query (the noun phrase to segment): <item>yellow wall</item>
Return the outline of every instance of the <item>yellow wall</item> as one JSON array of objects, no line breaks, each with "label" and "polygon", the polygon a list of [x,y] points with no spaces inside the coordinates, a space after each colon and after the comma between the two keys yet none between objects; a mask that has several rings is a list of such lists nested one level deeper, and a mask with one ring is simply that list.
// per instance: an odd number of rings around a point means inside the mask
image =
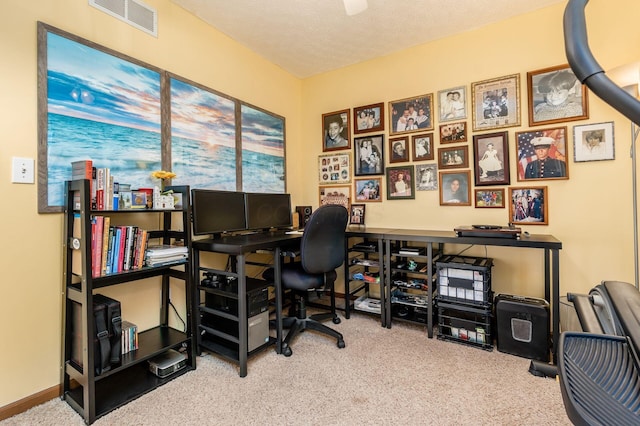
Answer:
[{"label": "yellow wall", "polygon": [[[7,206],[1,213],[5,243],[1,263],[3,274],[0,308],[0,335],[3,350],[0,356],[0,407],[58,384],[60,370],[61,308],[62,214],[37,214],[37,186],[10,184],[11,156],[37,158],[36,21],[41,21],[286,117],[287,129],[287,184],[295,205],[318,205],[317,157],[321,154],[321,113],[424,94],[485,79],[516,73],[521,74],[522,127],[509,129],[512,182],[516,186],[514,132],[527,129],[526,72],[565,63],[562,28],[563,5],[555,6],[480,29],[304,80],[292,76],[214,30],[167,0],[145,0],[159,11],[159,35],[157,39],[116,20],[78,0],[37,1],[5,0],[0,25],[0,51],[4,62],[0,70],[1,115],[0,168],[4,177],[0,182]],[[564,243],[561,253],[561,291],[585,291],[601,279],[633,280],[633,255],[630,193],[629,122],[591,94],[589,121],[569,123],[569,145],[572,145],[572,125],[615,121],[616,161],[569,164],[570,180],[542,182],[549,187],[549,226],[526,226],[529,232],[553,234]],[[367,204],[367,224],[377,226],[449,229],[457,225],[481,222],[507,223],[506,210],[484,210],[471,207],[439,207],[437,192],[417,192],[416,199]],[[634,0],[623,0],[612,7],[608,2],[592,2],[588,7],[590,38],[594,53],[605,69],[636,60],[640,31],[635,23],[640,15],[640,5]],[[542,255],[534,250],[512,250],[489,248],[487,254],[495,258],[494,287],[499,291],[512,291],[524,295],[541,296]],[[133,298],[140,301],[158,294],[144,286]],[[484,250],[476,249],[468,253],[484,254]]]}]

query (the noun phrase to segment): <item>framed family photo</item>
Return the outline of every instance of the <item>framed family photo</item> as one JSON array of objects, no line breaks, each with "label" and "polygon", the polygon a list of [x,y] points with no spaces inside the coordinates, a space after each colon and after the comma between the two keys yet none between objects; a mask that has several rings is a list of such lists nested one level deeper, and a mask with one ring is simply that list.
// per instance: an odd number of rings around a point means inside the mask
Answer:
[{"label": "framed family photo", "polygon": [[573,127],[574,146],[574,162],[582,162],[606,160],[615,160],[614,131],[614,122],[606,122],[600,123],[584,125],[578,125]]},{"label": "framed family photo", "polygon": [[509,222],[514,224],[537,225],[548,225],[548,219],[547,186],[534,186],[530,187],[509,187]]},{"label": "framed family photo", "polygon": [[405,133],[422,131],[427,130],[433,130],[433,94],[427,94],[414,97],[389,102],[389,135],[396,135]]},{"label": "framed family photo", "polygon": [[349,183],[351,178],[350,167],[350,153],[337,154],[327,154],[319,156],[319,185],[332,184]]},{"label": "framed family photo", "polygon": [[382,200],[381,190],[382,186],[382,177],[373,177],[369,178],[354,179],[355,201],[362,202],[381,202]]},{"label": "framed family photo", "polygon": [[441,171],[439,175],[440,191],[440,205],[465,206],[471,206],[470,175],[470,170],[464,171]]},{"label": "framed family photo", "polygon": [[527,74],[529,126],[543,125],[585,119],[589,118],[587,87],[581,83],[572,70],[569,65],[561,65],[528,72]]},{"label": "framed family photo", "polygon": [[352,225],[365,225],[365,211],[366,205],[362,204],[352,204],[350,210],[350,216],[349,223]]},{"label": "framed family photo", "polygon": [[505,190],[502,188],[494,188],[490,189],[474,189],[475,208],[505,208]]},{"label": "framed family photo", "polygon": [[403,166],[401,167],[389,167],[386,169],[387,187],[387,200],[402,199],[415,199],[414,189],[413,191],[414,183],[414,166]]},{"label": "framed family photo", "polygon": [[412,135],[411,140],[412,140],[412,144],[413,161],[426,161],[434,159],[434,148],[433,133],[424,133],[426,134]]},{"label": "framed family photo", "polygon": [[353,109],[354,134],[367,133],[379,131],[384,131],[384,121],[385,117],[384,112],[384,103],[377,103],[369,105],[357,107]]},{"label": "framed family photo", "polygon": [[322,136],[323,152],[346,149],[351,148],[350,139],[350,128],[349,109],[322,114],[322,127],[323,131]]},{"label": "framed family photo", "polygon": [[538,180],[560,180],[569,178],[569,174],[567,156],[568,149],[567,142],[567,126],[562,127],[543,129],[536,131],[516,132],[516,150],[518,157],[517,165],[518,169],[517,178],[518,181]]},{"label": "framed family photo", "polygon": [[508,132],[505,131],[488,134],[478,135],[473,135],[474,164],[475,176],[475,185],[480,186],[485,185],[510,184],[509,152],[508,145]]},{"label": "framed family photo", "polygon": [[416,176],[416,191],[432,191],[438,189],[438,183],[437,164],[434,163],[430,164],[421,164],[415,166]]},{"label": "framed family photo", "polygon": [[384,134],[354,138],[354,176],[381,175],[384,173],[385,158],[384,157]]},{"label": "framed family photo", "polygon": [[328,186],[319,188],[319,204],[322,205],[331,204],[335,204],[344,206],[348,211],[351,199],[351,192],[350,194],[351,187],[348,185],[337,185],[335,186]]},{"label": "framed family photo", "polygon": [[472,83],[471,85],[472,97],[472,110],[473,130],[478,131],[510,127],[519,126],[521,121],[520,116],[520,74],[515,74]]},{"label": "framed family photo", "polygon": [[454,123],[448,123],[439,125],[440,140],[441,144],[456,143],[467,142],[468,140],[466,122],[458,122]]},{"label": "framed family photo", "polygon": [[466,86],[462,86],[438,91],[438,102],[439,122],[453,121],[467,118],[467,97]]},{"label": "framed family photo", "polygon": [[469,161],[468,146],[456,146],[458,147],[440,148],[438,150],[438,168],[443,169],[464,168],[469,166]]},{"label": "framed family photo", "polygon": [[409,161],[409,155],[408,136],[403,136],[405,137],[391,138],[389,139],[390,163],[405,162]]}]

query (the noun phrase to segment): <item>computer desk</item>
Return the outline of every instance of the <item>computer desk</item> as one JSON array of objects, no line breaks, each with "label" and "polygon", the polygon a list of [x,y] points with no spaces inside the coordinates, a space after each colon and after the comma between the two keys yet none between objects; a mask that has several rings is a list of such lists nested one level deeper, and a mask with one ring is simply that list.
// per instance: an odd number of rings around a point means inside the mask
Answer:
[{"label": "computer desk", "polygon": [[301,233],[286,233],[282,231],[226,236],[214,239],[192,240],[193,254],[194,283],[196,287],[193,310],[195,321],[193,329],[199,333],[198,323],[200,298],[197,286],[200,281],[200,252],[212,252],[229,255],[235,258],[235,271],[227,274],[237,277],[238,289],[238,320],[239,324],[238,337],[239,345],[238,360],[241,377],[245,377],[247,373],[248,343],[246,281],[246,258],[248,254],[261,250],[267,250],[273,252],[273,259],[276,312],[276,352],[280,355],[282,348],[282,301],[281,274],[282,250],[298,245],[302,235]]}]

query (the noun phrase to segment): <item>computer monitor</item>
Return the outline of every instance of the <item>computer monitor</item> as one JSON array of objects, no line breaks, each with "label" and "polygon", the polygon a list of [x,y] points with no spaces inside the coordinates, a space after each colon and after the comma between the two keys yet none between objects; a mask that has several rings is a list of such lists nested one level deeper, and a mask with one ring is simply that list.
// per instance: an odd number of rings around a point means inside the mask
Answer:
[{"label": "computer monitor", "polygon": [[192,200],[193,230],[194,235],[200,235],[215,234],[227,232],[245,230],[246,225],[245,201],[243,192],[224,191],[201,189],[191,189]]},{"label": "computer monitor", "polygon": [[253,229],[287,228],[292,226],[291,203],[290,194],[266,193],[245,193],[245,204],[247,219],[247,229]]}]

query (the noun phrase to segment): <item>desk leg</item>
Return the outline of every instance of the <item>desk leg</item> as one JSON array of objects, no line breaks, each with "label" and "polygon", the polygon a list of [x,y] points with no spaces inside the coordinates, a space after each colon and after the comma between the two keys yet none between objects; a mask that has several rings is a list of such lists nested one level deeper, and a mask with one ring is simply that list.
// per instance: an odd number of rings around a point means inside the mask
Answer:
[{"label": "desk leg", "polygon": [[386,278],[383,253],[384,253],[383,246],[383,240],[378,238],[378,259],[380,267],[378,268],[379,272],[379,288],[381,300],[380,299],[381,313],[381,323],[382,327],[387,327],[387,313],[386,302],[387,298],[385,292]]},{"label": "desk leg", "polygon": [[[350,302],[351,298],[350,289],[350,282],[349,259],[349,239],[347,236],[344,240],[344,262],[343,266],[344,272],[344,297],[345,309],[344,311],[346,319],[350,319]],[[335,294],[333,297],[335,298]],[[334,290],[335,293],[335,287]]]},{"label": "desk leg", "polygon": [[282,263],[281,251],[280,247],[276,247],[274,251],[273,268],[274,266],[274,282],[275,300],[276,308],[275,306],[276,326],[276,354],[282,354],[282,333],[283,335],[282,326],[282,287],[281,283]]},{"label": "desk leg", "polygon": [[552,354],[553,364],[557,365],[557,353],[559,338],[559,307],[560,303],[559,288],[559,250],[552,250],[553,286],[552,305],[553,309],[553,335]]},{"label": "desk leg", "polygon": [[193,339],[196,345],[195,350],[196,355],[200,356],[202,352],[201,347],[200,320],[200,313],[199,309],[200,305],[200,291],[199,287],[200,279],[200,257],[199,250],[195,249],[192,252],[193,259],[192,260],[192,269],[193,267],[192,276],[192,319],[193,325],[192,327]]},{"label": "desk leg", "polygon": [[244,253],[236,257],[238,290],[237,291],[238,297],[239,334],[239,357],[240,377],[245,377],[247,373],[248,343],[248,333],[246,285],[245,264],[245,256]]},{"label": "desk leg", "polygon": [[433,261],[433,250],[432,243],[427,243],[427,281],[428,289],[427,318],[427,330],[428,338],[433,338],[433,283],[432,279],[433,273],[432,267]]},{"label": "desk leg", "polygon": [[391,251],[391,242],[388,238],[385,242],[385,247],[386,253],[384,257],[384,269],[386,272],[384,275],[384,290],[385,303],[386,327],[390,329],[392,325],[391,316]]}]

